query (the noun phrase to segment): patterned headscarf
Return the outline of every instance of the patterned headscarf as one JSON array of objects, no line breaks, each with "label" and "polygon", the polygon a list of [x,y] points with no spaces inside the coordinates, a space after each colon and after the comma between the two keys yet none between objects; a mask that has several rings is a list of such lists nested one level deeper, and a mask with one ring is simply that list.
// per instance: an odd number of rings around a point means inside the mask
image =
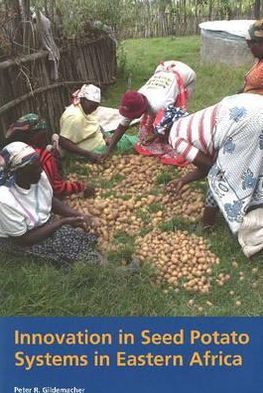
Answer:
[{"label": "patterned headscarf", "polygon": [[85,98],[90,101],[97,102],[95,103],[100,103],[101,101],[101,92],[100,88],[92,84],[84,84],[79,90],[75,91],[72,95],[72,102],[74,106],[78,105],[80,101],[80,98]]},{"label": "patterned headscarf", "polygon": [[4,147],[0,152],[0,185],[5,185],[9,187],[15,182],[15,171],[20,168],[24,167],[29,164],[36,159],[40,157],[33,148],[26,144],[22,142],[13,142]]},{"label": "patterned headscarf", "polygon": [[43,130],[47,129],[47,124],[45,120],[41,119],[39,115],[34,113],[30,113],[21,117],[15,122],[10,126],[6,133],[5,137],[8,138],[12,135],[17,131],[23,131],[27,132]]},{"label": "patterned headscarf", "polygon": [[252,24],[249,28],[247,36],[248,41],[249,40],[253,40],[257,42],[263,42],[263,19],[259,20],[258,20]]}]

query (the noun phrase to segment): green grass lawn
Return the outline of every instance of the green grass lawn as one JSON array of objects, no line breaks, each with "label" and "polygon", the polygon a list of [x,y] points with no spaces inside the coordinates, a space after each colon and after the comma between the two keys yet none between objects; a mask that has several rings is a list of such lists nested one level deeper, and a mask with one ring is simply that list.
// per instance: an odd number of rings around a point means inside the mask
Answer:
[{"label": "green grass lawn", "polygon": [[[157,286],[155,282],[156,273],[149,262],[144,264],[140,273],[135,275],[126,275],[113,268],[95,268],[83,263],[76,263],[70,267],[58,267],[44,261],[19,259],[1,256],[0,273],[1,316],[29,315],[36,316],[121,316],[142,315],[157,316],[209,315],[224,316],[239,315],[250,316],[263,314],[263,298],[262,294],[263,272],[261,256],[251,262],[244,257],[236,240],[232,238],[222,218],[220,218],[216,230],[210,234],[204,234],[200,229],[196,229],[191,222],[179,217],[172,217],[169,221],[161,223],[164,231],[186,230],[190,233],[194,232],[206,238],[210,245],[210,250],[220,258],[220,262],[213,270],[212,276],[213,284],[209,293],[204,294],[188,292],[182,289],[178,292],[166,285]],[[199,37],[193,37],[129,40],[120,47],[119,60],[122,67],[117,83],[105,92],[103,104],[117,108],[121,94],[127,89],[128,74],[131,76],[133,90],[139,88],[161,60],[177,59],[189,64],[197,73],[197,84],[195,93],[190,103],[190,110],[194,111],[215,103],[225,96],[233,94],[242,87],[244,74],[248,71],[246,67],[235,68],[219,65],[205,65],[200,63],[199,54]],[[124,257],[129,257],[134,251],[134,238],[123,233],[118,233],[113,240],[120,250],[109,255],[113,265],[119,265]],[[98,179],[93,179],[104,187],[104,198],[114,195],[113,187],[123,180],[123,176],[117,176],[112,182]],[[145,220],[145,229],[139,234],[144,235],[150,230],[147,226],[150,222],[148,215],[157,211],[161,208],[158,204],[153,204],[146,214],[140,209],[136,214]],[[172,176],[174,168],[165,168],[158,175],[154,192],[158,193],[158,187]],[[230,279],[222,286],[216,285],[219,274],[230,274]],[[79,167],[73,162],[68,162],[68,171],[77,171]],[[129,190],[123,190],[123,199],[129,199]],[[192,187],[204,191],[204,185],[200,183]]]},{"label": "green grass lawn", "polygon": [[197,81],[196,90],[189,107],[190,111],[195,111],[215,103],[227,95],[232,95],[242,87],[244,76],[248,70],[247,67],[232,67],[220,65],[202,64],[200,60],[199,52],[200,48],[200,36],[192,36],[194,37],[161,38],[129,40],[123,43],[119,49],[119,60],[126,65],[116,84],[109,90],[105,93],[103,104],[117,107],[121,96],[128,87],[128,75],[131,75],[131,89],[137,89],[149,78],[160,61],[176,59],[184,62],[194,69],[197,75]]}]

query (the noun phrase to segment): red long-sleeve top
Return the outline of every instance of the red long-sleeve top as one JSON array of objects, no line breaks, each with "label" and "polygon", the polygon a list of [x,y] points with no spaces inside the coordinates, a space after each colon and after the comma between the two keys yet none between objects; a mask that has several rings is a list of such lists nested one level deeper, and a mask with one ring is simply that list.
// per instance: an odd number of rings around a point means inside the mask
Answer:
[{"label": "red long-sleeve top", "polygon": [[64,180],[61,176],[58,169],[56,159],[51,152],[45,150],[40,148],[35,148],[40,157],[41,164],[53,188],[54,196],[58,197],[62,197],[76,193],[82,192],[85,188],[84,184],[80,182],[73,182]]}]

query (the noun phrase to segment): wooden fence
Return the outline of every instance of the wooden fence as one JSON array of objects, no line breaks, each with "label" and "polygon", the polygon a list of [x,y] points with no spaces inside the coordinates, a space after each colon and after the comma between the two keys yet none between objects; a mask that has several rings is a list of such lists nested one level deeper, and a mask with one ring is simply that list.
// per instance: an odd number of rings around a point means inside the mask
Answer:
[{"label": "wooden fence", "polygon": [[3,140],[5,132],[10,124],[23,114],[30,112],[34,112],[38,113],[46,119],[52,132],[58,131],[59,123],[59,119],[66,106],[70,101],[70,97],[73,90],[79,87],[84,83],[92,83],[104,88],[115,81],[116,71],[116,43],[108,36],[103,36],[98,39],[91,41],[80,42],[76,41],[68,44],[66,48],[60,50],[61,57],[59,67],[59,80],[55,81],[51,81],[50,72],[51,63],[48,59],[48,52],[44,51],[39,51],[33,54],[28,55],[0,62],[0,87],[1,91],[0,100],[0,142]]},{"label": "wooden fence", "polygon": [[[123,28],[119,34],[122,39],[135,38],[166,37],[164,36],[180,36],[191,35],[199,33],[199,24],[206,21],[229,19],[227,15],[222,15],[214,14],[210,17],[204,14],[200,14],[196,15],[192,14],[188,15],[181,13],[179,14],[155,12],[144,12],[146,13],[141,13],[132,25]],[[234,13],[231,15],[231,19],[254,19],[252,8],[251,11],[244,14]]]}]

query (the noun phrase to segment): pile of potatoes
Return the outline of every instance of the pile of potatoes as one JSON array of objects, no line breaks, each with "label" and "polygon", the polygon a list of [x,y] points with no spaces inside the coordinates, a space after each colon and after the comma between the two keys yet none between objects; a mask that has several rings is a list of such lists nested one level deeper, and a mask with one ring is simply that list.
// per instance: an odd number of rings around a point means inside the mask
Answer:
[{"label": "pile of potatoes", "polygon": [[[142,183],[143,185],[143,191],[148,192],[154,185],[156,177],[161,171],[163,169],[163,165],[159,163],[159,161],[151,157],[144,157],[137,155],[128,155],[126,156],[114,156],[102,165],[92,164],[80,164],[81,168],[85,167],[93,180],[98,178],[101,180],[109,181],[113,179],[117,176],[122,176],[123,180],[118,181],[117,184],[114,184],[111,190],[114,191],[132,195],[136,195],[142,191]],[[75,180],[79,177],[75,173],[71,178]]]},{"label": "pile of potatoes", "polygon": [[[211,284],[210,274],[212,265],[220,261],[207,248],[203,239],[189,234],[185,231],[173,233],[161,233],[159,228],[160,224],[175,217],[179,217],[192,222],[200,220],[202,214],[204,197],[201,191],[188,188],[184,189],[183,195],[168,193],[163,185],[156,185],[156,178],[166,168],[154,158],[135,155],[113,156],[111,160],[107,161],[102,165],[80,163],[82,172],[87,171],[87,177],[84,181],[89,182],[89,178],[98,181],[109,181],[117,177],[118,181],[109,190],[113,195],[105,197],[106,190],[98,187],[94,198],[85,199],[73,197],[69,202],[71,206],[82,212],[91,214],[101,220],[98,230],[100,250],[108,251],[114,247],[111,242],[117,232],[124,232],[135,238],[136,250],[136,255],[142,262],[147,259],[155,263],[158,273],[157,283],[166,282],[171,286],[177,288],[181,286],[187,290],[194,291],[208,292]],[[145,227],[149,232],[145,237],[139,237],[139,232]],[[181,176],[190,171],[192,167],[187,167],[179,170]],[[78,179],[78,174],[72,174],[70,179]]]},{"label": "pile of potatoes", "polygon": [[132,198],[126,201],[120,198],[111,196],[106,199],[98,196],[92,200],[90,199],[87,200],[83,199],[73,199],[70,204],[73,207],[82,212],[87,213],[99,218],[100,224],[97,230],[100,239],[100,243],[104,249],[107,248],[107,244],[111,241],[115,233],[120,231],[125,232],[131,236],[134,236],[144,225],[143,221],[138,217],[134,213],[137,208],[141,206],[141,201],[136,201]]},{"label": "pile of potatoes", "polygon": [[[119,176],[123,176],[123,180],[118,181],[117,184],[113,184],[112,191],[114,191],[137,196],[136,195],[142,193],[142,184],[143,186],[143,192],[149,192],[156,183],[156,178],[167,167],[162,164],[154,157],[145,157],[138,155],[128,155],[126,156],[114,156],[102,165],[85,163],[87,164],[79,164],[82,169],[85,168],[92,180],[98,178],[101,180],[105,180],[109,181]],[[180,168],[180,174],[181,176],[193,169],[192,165],[184,168]],[[77,180],[79,177],[76,173],[70,176],[73,180]]]},{"label": "pile of potatoes", "polygon": [[162,232],[155,230],[143,237],[138,237],[135,242],[136,246],[136,256],[140,261],[148,260],[154,263],[157,271],[157,283],[160,284],[164,282],[168,283],[171,288],[183,288],[188,291],[206,293],[208,293],[211,286],[211,276],[213,264],[219,264],[219,260],[209,249],[204,239],[193,234],[191,236],[187,231],[167,232]]},{"label": "pile of potatoes", "polygon": [[[104,242],[109,242],[113,237],[115,233],[120,231],[125,232],[130,236],[134,236],[144,227],[157,228],[161,223],[171,219],[173,216],[181,216],[191,221],[195,221],[200,218],[200,213],[202,210],[202,201],[200,201],[200,197],[195,195],[194,192],[190,192],[189,197],[194,194],[192,198],[194,202],[190,204],[185,201],[177,198],[179,196],[167,195],[148,195],[142,194],[139,199],[132,197],[128,200],[124,200],[119,196],[110,196],[107,198],[103,198],[99,195],[92,199],[87,199],[75,198],[70,201],[70,205],[74,208],[84,213],[92,215],[100,219],[100,225],[98,232]],[[154,203],[158,207],[151,212],[151,207]],[[147,223],[142,217],[148,217]]]},{"label": "pile of potatoes", "polygon": [[[195,221],[199,220],[202,214],[204,197],[200,191],[192,190],[188,187],[182,196],[173,194],[167,192],[164,185],[156,186],[156,178],[165,167],[159,161],[151,157],[144,157],[137,155],[128,155],[126,156],[113,156],[112,159],[102,165],[90,164],[81,164],[82,170],[86,168],[88,176],[86,180],[88,182],[89,178],[109,181],[113,179],[117,176],[124,176],[109,190],[116,195],[104,198],[105,190],[98,187],[95,199],[81,200],[73,199],[72,205],[80,210],[89,212],[102,219],[102,233],[105,233],[105,241],[112,237],[112,231],[126,231],[131,235],[135,234],[137,230],[145,226],[145,222],[139,216],[146,214],[150,217],[150,225],[154,227],[158,226],[161,222],[166,221],[175,216],[179,216],[191,221]],[[77,174],[74,174],[70,177],[72,180],[77,178]],[[189,168],[184,168],[180,171],[189,171]],[[153,204],[155,208],[151,209]]]}]

